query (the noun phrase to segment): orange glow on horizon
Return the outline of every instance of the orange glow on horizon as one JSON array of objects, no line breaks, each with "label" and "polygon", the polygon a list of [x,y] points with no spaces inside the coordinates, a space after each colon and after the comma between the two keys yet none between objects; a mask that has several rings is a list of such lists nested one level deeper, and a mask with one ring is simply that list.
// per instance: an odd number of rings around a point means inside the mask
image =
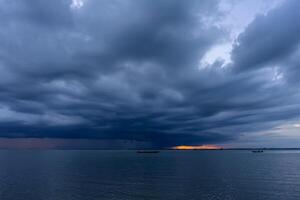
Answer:
[{"label": "orange glow on horizon", "polygon": [[181,146],[176,146],[171,149],[180,150],[213,150],[222,149],[222,147],[215,145],[203,145],[195,146],[183,145],[179,145]]}]

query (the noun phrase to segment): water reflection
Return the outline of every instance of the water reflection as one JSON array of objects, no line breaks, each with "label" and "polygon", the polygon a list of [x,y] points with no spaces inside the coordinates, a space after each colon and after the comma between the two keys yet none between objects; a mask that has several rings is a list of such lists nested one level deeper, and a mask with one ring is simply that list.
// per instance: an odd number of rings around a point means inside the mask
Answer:
[{"label": "water reflection", "polygon": [[251,152],[235,151],[163,151],[158,154],[138,154],[134,151],[50,151],[0,151],[0,200],[18,200],[31,199],[52,200],[111,199],[229,199],[300,199],[300,173],[298,169],[300,165],[299,152],[252,154]]}]

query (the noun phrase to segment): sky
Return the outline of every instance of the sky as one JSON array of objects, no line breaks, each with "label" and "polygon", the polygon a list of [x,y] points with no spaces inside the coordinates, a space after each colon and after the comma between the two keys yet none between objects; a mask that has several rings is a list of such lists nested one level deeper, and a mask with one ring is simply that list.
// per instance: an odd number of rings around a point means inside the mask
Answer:
[{"label": "sky", "polygon": [[183,145],[218,145],[226,147],[300,147],[300,50],[300,1],[294,0],[153,0],[32,0],[28,1],[10,0],[0,0],[0,148],[2,147],[97,148],[165,148]]}]

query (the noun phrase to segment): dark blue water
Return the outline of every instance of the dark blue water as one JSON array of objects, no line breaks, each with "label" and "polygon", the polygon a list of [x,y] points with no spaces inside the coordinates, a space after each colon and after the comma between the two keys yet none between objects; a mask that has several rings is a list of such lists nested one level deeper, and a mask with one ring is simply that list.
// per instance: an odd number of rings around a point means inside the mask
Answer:
[{"label": "dark blue water", "polygon": [[134,151],[61,151],[57,150],[41,151],[10,151],[2,150],[0,154],[0,200],[90,200],[115,199],[119,200],[134,199],[175,199],[242,200],[279,200],[300,199],[300,151],[271,151],[259,154],[255,154],[247,151],[164,151],[157,154],[138,154]]}]

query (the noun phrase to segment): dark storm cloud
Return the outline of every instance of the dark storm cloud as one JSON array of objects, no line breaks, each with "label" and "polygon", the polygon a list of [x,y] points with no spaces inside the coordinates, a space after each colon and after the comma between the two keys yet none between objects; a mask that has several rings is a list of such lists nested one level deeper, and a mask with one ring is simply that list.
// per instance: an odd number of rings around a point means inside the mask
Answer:
[{"label": "dark storm cloud", "polygon": [[[0,136],[11,138],[86,138],[90,139],[136,141],[149,143],[156,147],[191,144],[219,143],[234,140],[244,131],[254,132],[272,127],[277,122],[298,117],[298,107],[294,105],[298,98],[292,94],[296,89],[290,86],[288,81],[274,81],[274,74],[281,72],[288,74],[289,70],[278,67],[285,64],[293,70],[298,61],[293,56],[297,49],[299,26],[297,20],[290,20],[298,17],[299,3],[292,1],[265,16],[257,17],[240,36],[232,52],[232,65],[221,69],[220,62],[209,68],[198,70],[201,59],[210,48],[227,37],[227,32],[211,23],[222,15],[218,9],[218,1],[105,1],[85,0],[82,7],[71,6],[72,2],[67,0],[55,1],[22,1],[0,0],[0,87]],[[278,63],[276,70],[268,65]],[[238,71],[248,71],[245,73],[235,73]],[[279,19],[286,23],[279,24]]]}]

